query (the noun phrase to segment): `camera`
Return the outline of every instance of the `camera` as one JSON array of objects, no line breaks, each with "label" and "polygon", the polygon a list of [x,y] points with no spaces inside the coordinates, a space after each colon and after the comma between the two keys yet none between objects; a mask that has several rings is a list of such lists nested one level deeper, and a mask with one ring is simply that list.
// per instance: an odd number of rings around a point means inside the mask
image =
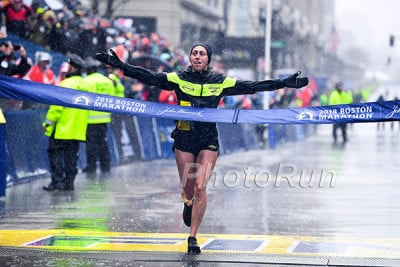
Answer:
[{"label": "camera", "polygon": [[13,44],[13,47],[15,51],[17,51],[21,49],[21,45],[17,44]]}]

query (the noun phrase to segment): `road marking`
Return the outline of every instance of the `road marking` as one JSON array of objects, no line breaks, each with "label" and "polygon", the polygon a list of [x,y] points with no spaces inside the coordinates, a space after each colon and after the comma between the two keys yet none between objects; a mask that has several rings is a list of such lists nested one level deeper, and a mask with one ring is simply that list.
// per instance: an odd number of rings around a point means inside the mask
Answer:
[{"label": "road marking", "polygon": [[[331,256],[400,258],[400,239],[375,239],[345,238],[298,236],[256,235],[203,234],[197,236],[203,253],[226,253],[273,254],[307,256]],[[0,246],[27,248],[37,248],[66,251],[94,251],[98,250],[115,251],[142,251],[165,252],[187,252],[187,234],[173,233],[132,233],[77,230],[60,230],[0,230]]]}]

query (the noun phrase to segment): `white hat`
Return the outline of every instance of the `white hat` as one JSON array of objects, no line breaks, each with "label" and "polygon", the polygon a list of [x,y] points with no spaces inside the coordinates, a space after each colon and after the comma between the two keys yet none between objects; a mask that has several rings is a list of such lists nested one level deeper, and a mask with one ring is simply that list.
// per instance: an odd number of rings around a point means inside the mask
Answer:
[{"label": "white hat", "polygon": [[51,55],[49,53],[45,52],[40,52],[40,54],[38,56],[38,61],[51,61],[52,59]]},{"label": "white hat", "polygon": [[48,53],[43,51],[39,51],[35,53],[35,64],[37,64],[41,61],[48,61],[50,64],[52,60],[52,56]]}]

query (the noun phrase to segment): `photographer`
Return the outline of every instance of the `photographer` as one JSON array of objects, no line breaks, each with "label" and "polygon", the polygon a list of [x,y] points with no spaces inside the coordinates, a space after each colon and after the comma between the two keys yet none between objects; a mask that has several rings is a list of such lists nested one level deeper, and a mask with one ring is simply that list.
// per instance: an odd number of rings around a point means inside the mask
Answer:
[{"label": "photographer", "polygon": [[[28,61],[27,54],[23,46],[18,45],[14,45],[10,42],[5,40],[0,40],[0,74],[9,76],[13,76],[18,75],[19,78],[21,78],[30,70],[31,66]],[[16,52],[18,52],[20,56],[19,62],[17,62],[18,57],[16,56]]]},{"label": "photographer", "polygon": [[[14,45],[10,42],[4,39],[0,41],[0,74],[3,75],[12,76],[20,78],[24,77],[31,67],[31,65],[28,61],[27,54],[23,46],[18,45]],[[9,102],[12,100],[0,99],[0,108],[6,109],[12,108],[13,104]],[[18,52],[19,56],[16,56]]]}]

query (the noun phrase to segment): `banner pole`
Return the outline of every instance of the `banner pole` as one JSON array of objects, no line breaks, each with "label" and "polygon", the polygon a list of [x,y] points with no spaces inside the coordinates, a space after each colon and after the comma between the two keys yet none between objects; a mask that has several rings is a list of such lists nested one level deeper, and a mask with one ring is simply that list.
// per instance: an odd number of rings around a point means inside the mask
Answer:
[{"label": "banner pole", "polygon": [[6,127],[5,129],[6,122],[5,118],[1,109],[0,107],[0,198],[5,197],[6,191],[6,176],[7,178],[6,172],[7,174],[6,165],[6,153],[5,149],[6,141]]}]

